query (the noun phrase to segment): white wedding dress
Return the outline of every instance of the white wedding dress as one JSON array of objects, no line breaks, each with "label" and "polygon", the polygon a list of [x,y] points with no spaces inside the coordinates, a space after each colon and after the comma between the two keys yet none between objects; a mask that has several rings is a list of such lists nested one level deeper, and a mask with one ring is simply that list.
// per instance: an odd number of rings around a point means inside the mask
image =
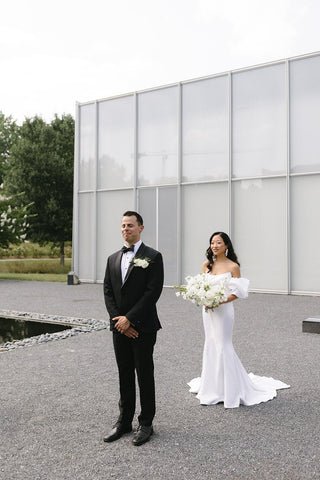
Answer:
[{"label": "white wedding dress", "polygon": [[[265,402],[277,396],[276,389],[289,388],[287,384],[273,378],[257,376],[251,373],[247,373],[236,353],[232,343],[232,334],[234,322],[234,311],[233,302],[228,302],[213,310],[203,310],[203,320],[205,335],[205,339],[201,377],[195,378],[189,382],[190,392],[195,393],[201,404],[206,405],[211,405],[223,402],[225,408],[237,408],[240,404],[248,406]],[[249,281],[244,278],[233,278],[230,273],[214,275],[218,283],[225,279],[228,295],[233,294],[240,298],[246,298],[248,294]]]}]

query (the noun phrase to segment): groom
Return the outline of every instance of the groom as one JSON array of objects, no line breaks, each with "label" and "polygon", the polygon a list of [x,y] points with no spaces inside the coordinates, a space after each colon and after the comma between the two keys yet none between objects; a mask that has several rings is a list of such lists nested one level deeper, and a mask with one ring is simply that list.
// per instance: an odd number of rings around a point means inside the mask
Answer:
[{"label": "groom", "polygon": [[110,329],[113,333],[113,345],[119,374],[120,394],[119,406],[120,412],[118,420],[111,430],[104,438],[105,443],[117,440],[124,434],[132,431],[132,421],[134,416],[136,399],[135,380],[135,370],[137,374],[140,394],[141,413],[138,418],[139,425],[132,442],[136,447],[148,441],[153,432],[152,424],[155,413],[155,395],[153,351],[156,340],[157,331],[161,328],[156,308],[156,303],[160,296],[163,286],[163,263],[161,253],[145,245],[140,239],[141,233],[144,229],[142,217],[135,211],[126,211],[123,215],[121,229],[125,244],[121,249],[113,254],[108,258],[104,281],[104,295],[106,307],[110,316]]}]

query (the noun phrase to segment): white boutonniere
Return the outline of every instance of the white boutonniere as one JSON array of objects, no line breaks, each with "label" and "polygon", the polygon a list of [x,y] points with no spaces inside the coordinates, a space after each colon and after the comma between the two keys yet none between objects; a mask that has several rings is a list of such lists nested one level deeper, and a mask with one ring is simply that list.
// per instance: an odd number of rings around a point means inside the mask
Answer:
[{"label": "white boutonniere", "polygon": [[140,267],[144,269],[148,267],[151,261],[150,259],[146,257],[147,258],[136,257],[132,260],[131,264],[132,263],[134,267]]}]

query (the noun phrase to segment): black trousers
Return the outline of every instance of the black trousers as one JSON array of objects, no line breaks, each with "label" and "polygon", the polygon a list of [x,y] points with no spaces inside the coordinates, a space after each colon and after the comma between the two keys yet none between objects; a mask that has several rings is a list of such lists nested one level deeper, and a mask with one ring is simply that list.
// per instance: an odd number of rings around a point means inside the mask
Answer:
[{"label": "black trousers", "polygon": [[137,375],[140,396],[141,412],[138,417],[139,424],[149,426],[151,425],[155,414],[155,390],[154,373],[153,352],[156,339],[157,333],[139,333],[138,339],[131,339],[118,332],[113,332],[113,343],[119,374],[120,396],[119,404],[120,412],[118,421],[124,424],[131,424],[134,416],[136,404],[136,394],[135,371]]}]

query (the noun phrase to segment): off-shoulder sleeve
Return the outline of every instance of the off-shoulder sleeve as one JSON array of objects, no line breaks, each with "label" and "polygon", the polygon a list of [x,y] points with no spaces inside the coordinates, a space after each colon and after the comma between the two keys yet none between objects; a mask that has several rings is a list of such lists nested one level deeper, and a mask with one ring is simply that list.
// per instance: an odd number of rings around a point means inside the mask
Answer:
[{"label": "off-shoulder sleeve", "polygon": [[229,293],[234,295],[238,297],[239,298],[248,298],[249,280],[245,278],[237,278],[231,277],[229,281],[228,286]]}]

